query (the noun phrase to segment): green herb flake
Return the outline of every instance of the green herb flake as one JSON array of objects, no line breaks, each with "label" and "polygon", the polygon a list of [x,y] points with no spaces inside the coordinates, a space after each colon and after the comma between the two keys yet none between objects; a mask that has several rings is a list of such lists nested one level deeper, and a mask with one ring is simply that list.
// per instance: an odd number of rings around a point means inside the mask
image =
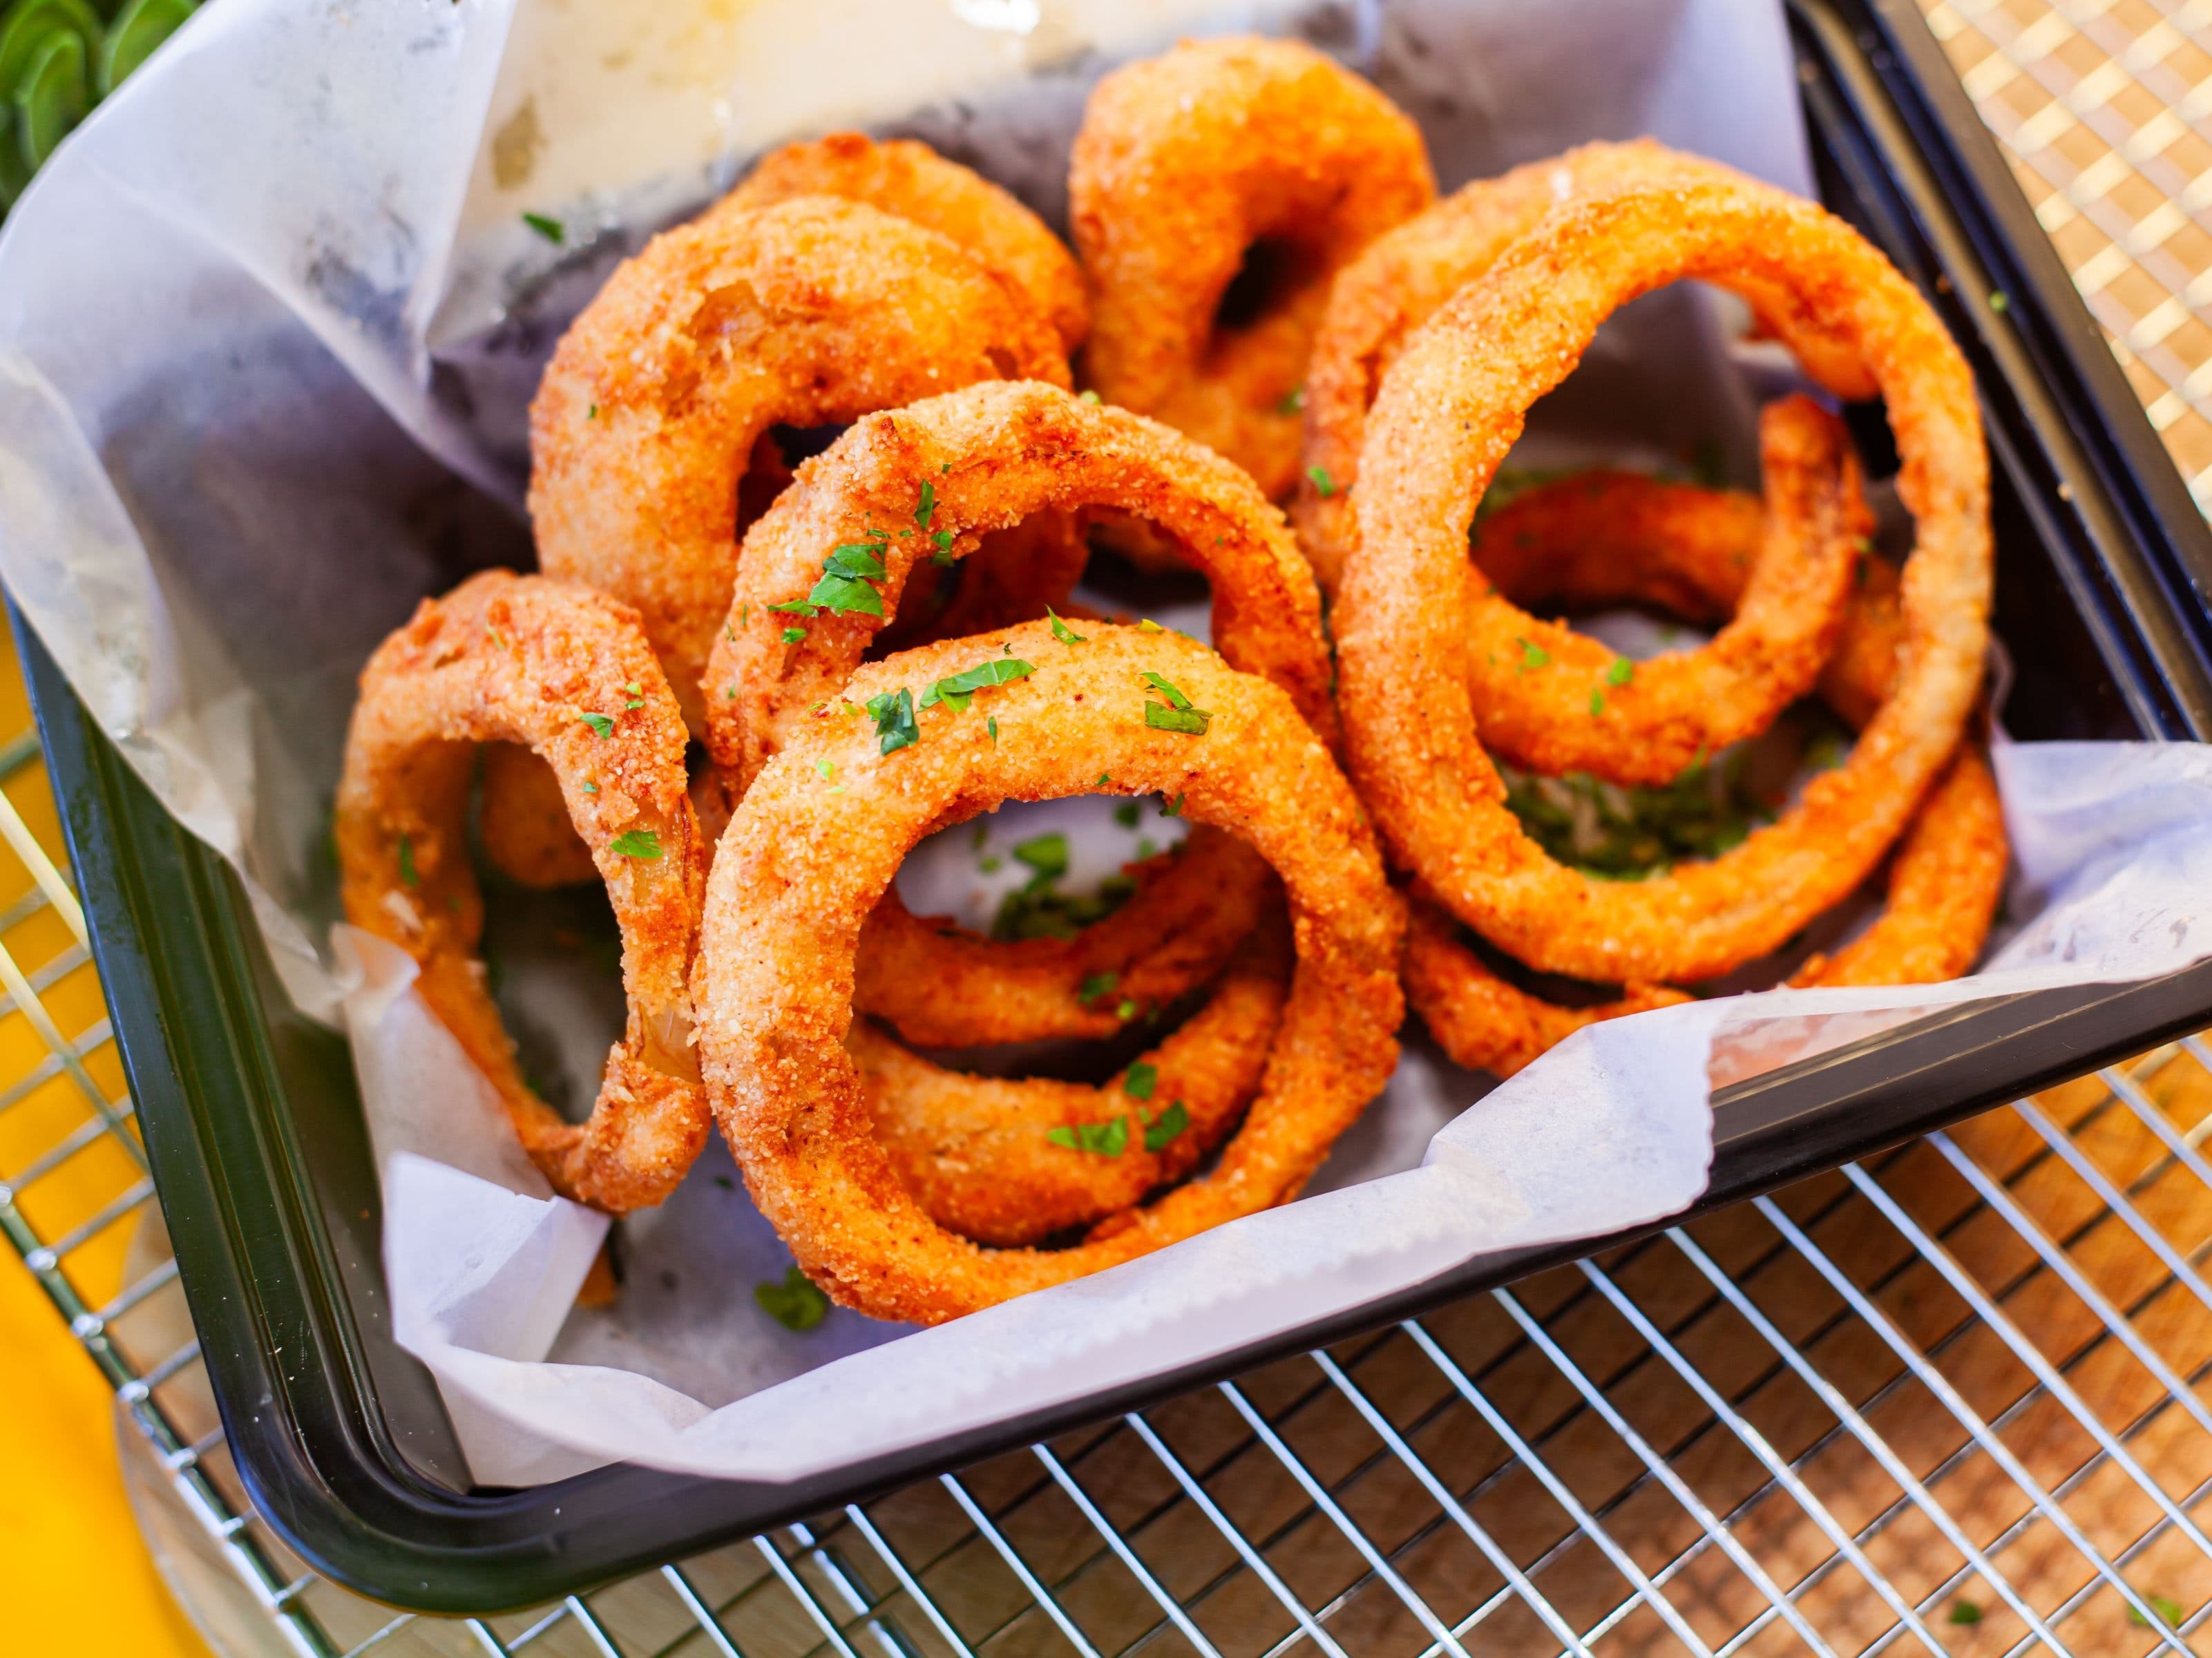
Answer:
[{"label": "green herb flake", "polygon": [[592,730],[597,738],[604,740],[611,738],[615,723],[612,716],[593,712],[583,712],[579,714],[580,720]]},{"label": "green herb flake", "polygon": [[1087,641],[1087,637],[1073,630],[1048,605],[1048,616],[1053,636],[1056,641],[1069,647]]},{"label": "green herb flake", "polygon": [[596,421],[599,414],[599,405],[595,403],[592,403],[587,406],[586,417],[587,421]]},{"label": "green herb flake", "polygon": [[1616,657],[1607,669],[1606,678],[1608,684],[1617,687],[1627,685],[1633,678],[1636,665],[1632,659],[1625,657]]},{"label": "green herb flake", "polygon": [[1133,1019],[1139,1011],[1138,1005],[1134,1000],[1125,998],[1117,1005],[1115,1017],[1124,1022]]},{"label": "green herb flake", "polygon": [[1176,817],[1182,816],[1186,796],[1185,793],[1179,793],[1173,799],[1164,804],[1159,813],[1164,817]]},{"label": "green herb flake", "polygon": [[1078,1151],[1109,1157],[1118,1157],[1126,1151],[1130,1134],[1127,1116],[1118,1116],[1106,1123],[1081,1123],[1048,1129],[1046,1137],[1049,1143]]},{"label": "green herb flake", "polygon": [[1064,832],[1054,831],[1030,838],[1017,844],[1011,850],[1013,857],[1047,880],[1055,879],[1066,874],[1070,862],[1068,841]]},{"label": "green herb flake", "polygon": [[1119,981],[1118,973],[1109,969],[1086,975],[1078,988],[1078,1000],[1086,1008],[1093,1006],[1117,987]]},{"label": "green herb flake", "polygon": [[1523,653],[1516,672],[1523,673],[1548,667],[1553,660],[1548,652],[1524,639],[1516,639]]},{"label": "green herb flake", "polygon": [[1178,708],[1147,700],[1143,709],[1146,727],[1196,736],[1204,736],[1207,732],[1212,716],[1209,711],[1193,708]]},{"label": "green herb flake", "polygon": [[1177,1099],[1157,1119],[1145,1127],[1143,1144],[1146,1152],[1156,1154],[1164,1150],[1190,1127],[1190,1118],[1183,1102]]},{"label": "green herb flake", "polygon": [[915,717],[914,699],[910,689],[902,687],[895,692],[880,693],[868,699],[866,711],[875,719],[880,753],[886,756],[919,741],[919,730]]},{"label": "green herb flake", "polygon": [[1130,1066],[1123,1078],[1122,1090],[1133,1097],[1148,1101],[1153,1096],[1158,1083],[1158,1066],[1151,1062],[1139,1061]]},{"label": "green herb flake", "polygon": [[1095,787],[1104,787],[1111,785],[1113,780],[1109,772],[1102,771],[1093,786]]},{"label": "green herb flake", "polygon": [[1307,389],[1302,384],[1285,394],[1276,406],[1278,414],[1291,416],[1300,414],[1305,410],[1307,399]]},{"label": "green herb flake", "polygon": [[411,838],[403,833],[398,840],[398,862],[399,877],[403,885],[410,890],[417,888],[420,884]]},{"label": "green herb flake", "polygon": [[1009,683],[1035,673],[1035,665],[1018,659],[1004,657],[985,661],[961,673],[935,681],[925,692],[919,706],[927,708],[941,702],[957,712],[964,712],[975,691]]},{"label": "green herb flake", "polygon": [[[802,627],[793,626],[783,629],[781,632],[781,642],[787,644],[796,644],[803,641],[807,636],[807,630]],[[733,699],[735,692],[732,687],[732,695]]]},{"label": "green herb flake", "polygon": [[939,568],[951,568],[957,562],[952,550],[955,540],[954,533],[948,530],[936,531],[932,537],[935,547],[930,556],[932,564]]},{"label": "green herb flake", "polygon": [[[2169,1627],[2179,1627],[2187,1612],[2180,1602],[2170,1597],[2149,1594],[2143,1597],[2155,1614]],[[2128,1612],[2129,1621],[2134,1625],[2148,1626],[2148,1621],[2139,1609],[2130,1606]]]},{"label": "green herb flake", "polygon": [[657,861],[662,857],[662,851],[658,833],[649,829],[633,829],[617,835],[610,843],[610,849],[618,856],[645,861]]},{"label": "green herb flake", "polygon": [[754,1287],[754,1297],[762,1309],[785,1327],[795,1333],[810,1332],[822,1324],[831,1306],[826,1294],[809,1279],[801,1268],[793,1264],[781,1280],[760,1283]]},{"label": "green herb flake", "polygon": [[925,480],[921,487],[916,508],[913,516],[917,527],[925,531],[929,530],[936,503],[933,481]]},{"label": "green herb flake", "polygon": [[599,788],[595,780],[586,780],[580,785],[581,792],[586,794],[595,795],[599,793]]},{"label": "green herb flake", "polygon": [[1125,829],[1134,829],[1139,821],[1140,808],[1136,801],[1132,800],[1121,803],[1115,807],[1113,815],[1115,822]]},{"label": "green herb flake", "polygon": [[561,221],[548,216],[533,212],[524,212],[520,216],[525,225],[555,246],[565,246],[565,228]]},{"label": "green herb flake", "polygon": [[1137,625],[1139,632],[1153,634],[1162,633],[1167,631],[1162,625],[1149,618],[1141,618]]},{"label": "green herb flake", "polygon": [[1589,711],[1593,718],[1602,717],[1605,708],[1605,701],[1603,690],[1592,690],[1589,703]]},{"label": "green herb flake", "polygon": [[1094,406],[1100,404],[1102,401],[1100,395],[1095,389],[1086,389],[1079,394],[1079,401]]},{"label": "green herb flake", "polygon": [[1950,1603],[1947,1614],[1947,1621],[1953,1625],[1966,1626],[1978,1624],[1982,1621],[1984,1615],[1984,1610],[1977,1603],[1961,1599]]},{"label": "green herb flake", "polygon": [[880,592],[867,580],[841,574],[824,573],[807,595],[809,602],[833,613],[869,615],[882,617],[884,614]]},{"label": "green herb flake", "polygon": [[986,726],[988,732],[992,742],[995,746],[998,739],[999,731],[995,717],[987,717]]},{"label": "green herb flake", "polygon": [[1316,465],[1307,468],[1306,475],[1314,485],[1320,496],[1324,499],[1332,498],[1336,492],[1337,486],[1327,467]]},{"label": "green herb flake", "polygon": [[836,768],[835,762],[825,757],[821,757],[816,762],[815,768],[818,775],[825,780],[834,778]]},{"label": "green herb flake", "polygon": [[2002,314],[2008,310],[2010,301],[2008,296],[2003,290],[1991,290],[1987,301],[1993,313]]}]

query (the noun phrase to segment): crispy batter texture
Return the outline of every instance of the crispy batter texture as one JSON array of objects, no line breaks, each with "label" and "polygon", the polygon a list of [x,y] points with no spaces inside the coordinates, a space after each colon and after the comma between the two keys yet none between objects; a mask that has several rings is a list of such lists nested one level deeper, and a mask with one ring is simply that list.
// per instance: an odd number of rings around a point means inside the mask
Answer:
[{"label": "crispy batter texture", "polygon": [[[1182,846],[1128,867],[1139,889],[1120,909],[1068,937],[1000,941],[959,928],[948,917],[913,915],[894,890],[887,891],[864,927],[859,952],[854,1004],[858,1011],[889,1021],[906,1040],[927,1047],[978,1046],[1051,1039],[1109,1037],[1212,979],[1262,919],[1278,889],[1274,875],[1257,853],[1231,835],[1199,824]],[[1109,976],[1111,991],[1088,990]]]},{"label": "crispy batter texture", "polygon": [[[348,919],[407,950],[418,964],[420,993],[502,1097],[526,1152],[562,1193],[617,1214],[660,1202],[673,1189],[703,1145],[709,1121],[691,1049],[690,968],[706,865],[685,794],[684,721],[632,610],[567,582],[489,571],[420,606],[412,619],[381,645],[363,670],[336,808],[336,829]],[[477,955],[483,911],[467,847],[465,814],[475,744],[523,744],[552,764],[569,814],[606,884],[622,932],[628,1025],[611,1053],[598,1101],[586,1124],[567,1124],[525,1084]],[[581,716],[588,712],[611,721],[604,738]],[[659,855],[640,855],[647,836]]]},{"label": "crispy batter texture", "polygon": [[[1565,203],[1639,183],[1749,181],[1718,164],[1642,139],[1625,143],[1594,143],[1468,185],[1374,242],[1337,278],[1315,339],[1307,386],[1302,471],[1292,518],[1324,589],[1334,592],[1352,542],[1352,488],[1359,475],[1367,419],[1383,377],[1412,333],[1464,286],[1486,272],[1504,251]],[[1814,379],[1846,401],[1867,398],[1876,390],[1854,350],[1785,287],[1747,270],[1711,276],[1749,301],[1763,330],[1789,343]]]},{"label": "crispy batter texture", "polygon": [[1456,1065],[1505,1078],[1513,1074],[1576,1031],[1591,1023],[1692,999],[1685,993],[1662,986],[1627,986],[1617,1000],[1577,1007],[1562,1005],[1522,990],[1502,978],[1456,937],[1456,922],[1443,908],[1417,896],[1411,905],[1402,975],[1407,1002]]},{"label": "crispy batter texture", "polygon": [[[952,1072],[921,1057],[865,1020],[855,1020],[845,1040],[866,1091],[876,1132],[902,1182],[933,1220],[974,1242],[1002,1246],[1034,1243],[1072,1227],[1087,1225],[1137,1206],[1152,1191],[1184,1176],[1231,1131],[1260,1084],[1287,995],[1291,957],[1287,932],[1279,924],[1252,937],[1199,1011],[1139,1060],[1157,1071],[1146,1098],[1129,1093],[1127,1069],[1099,1087],[1046,1078],[997,1078]],[[1115,1152],[1054,1142],[1051,1130],[1109,1127],[1119,1120],[1122,1143]],[[1147,1128],[1162,1137],[1157,1151],[1148,1145]]]},{"label": "crispy batter texture", "polygon": [[[1288,695],[1179,636],[1097,624],[1083,647],[1059,646],[1045,626],[1030,623],[975,641],[937,645],[862,667],[848,688],[854,700],[932,683],[981,657],[1008,655],[1038,665],[1035,675],[981,693],[964,712],[941,704],[919,714],[920,741],[885,756],[866,722],[832,719],[809,723],[758,776],[731,822],[711,876],[694,992],[700,1011],[702,1058],[716,1114],[755,1198],[806,1272],[836,1300],[878,1317],[935,1322],[1116,1264],[1292,1197],[1394,1068],[1402,1002],[1396,974],[1404,921],[1359,803]],[[1212,1170],[1129,1215],[1116,1230],[1066,1250],[985,1249],[939,1226],[907,1191],[876,1134],[860,1076],[846,1048],[859,932],[908,851],[934,828],[1001,803],[1091,793],[1103,768],[1117,793],[1182,796],[1191,818],[1249,838],[1284,878],[1297,954],[1289,999],[1256,1096]],[[1143,716],[1146,671],[1167,677],[1212,717],[1203,737],[1150,727]]]},{"label": "crispy batter texture", "polygon": [[938,232],[1018,289],[1051,321],[1066,351],[1073,352],[1089,332],[1090,312],[1083,276],[1073,256],[1045,224],[1006,190],[915,140],[875,141],[857,131],[840,131],[814,141],[790,143],[768,154],[740,184],[703,216],[705,220],[750,211],[797,197],[822,196],[858,201]]},{"label": "crispy batter texture", "polygon": [[812,196],[664,232],[618,269],[562,338],[532,404],[530,509],[544,571],[593,586],[635,605],[696,730],[700,677],[732,590],[738,483],[758,440],[775,425],[833,425],[981,380],[1024,379],[1068,384],[1065,352],[1052,326],[1028,300],[941,234],[862,203]]},{"label": "crispy batter texture", "polygon": [[[1475,539],[1474,561],[1488,582],[1522,607],[1589,610],[1626,604],[1647,606],[1699,627],[1718,626],[1734,614],[1762,543],[1764,507],[1754,495],[1667,482],[1641,474],[1599,469],[1581,472],[1530,489],[1480,520]],[[1902,628],[1896,567],[1869,552],[1857,562],[1834,650],[1820,672],[1818,692],[1855,729],[1868,723],[1890,683]]]},{"label": "crispy batter texture", "polygon": [[[1376,236],[1430,205],[1435,185],[1419,129],[1373,87],[1303,43],[1245,37],[1193,42],[1108,74],[1093,90],[1070,156],[1071,229],[1091,286],[1094,324],[1084,364],[1090,381],[1107,400],[1164,421],[1245,468],[1272,499],[1287,495],[1297,477],[1301,426],[1295,400],[1333,278]],[[1268,268],[1246,276],[1261,286],[1251,314],[1224,322],[1222,302],[1256,246]]]},{"label": "crispy batter texture", "polygon": [[[1352,550],[1335,614],[1347,752],[1364,796],[1396,857],[1464,922],[1533,968],[1601,983],[1706,978],[1769,951],[1863,880],[1895,839],[1961,736],[1980,684],[1991,584],[1986,463],[1970,371],[1919,295],[1862,237],[1816,206],[1764,187],[1702,182],[1633,189],[1570,201],[1513,246],[1411,337],[1385,380],[1367,428]],[[1723,856],[1639,883],[1598,882],[1551,860],[1506,810],[1503,782],[1477,738],[1463,632],[1477,579],[1466,550],[1472,511],[1537,398],[1566,376],[1604,318],[1630,299],[1680,277],[1745,275],[1796,298],[1881,385],[1901,458],[1899,486],[1917,539],[1900,580],[1904,635],[1896,679],[1844,766],[1814,780],[1790,813]]]},{"label": "crispy batter texture", "polygon": [[1469,681],[1480,741],[1506,762],[1550,775],[1581,771],[1626,786],[1670,782],[1702,755],[1764,731],[1784,709],[1813,688],[1843,626],[1860,548],[1872,527],[1849,441],[1838,421],[1807,398],[1790,397],[1766,406],[1760,424],[1766,504],[1762,537],[1732,616],[1708,643],[1626,667],[1609,647],[1560,623],[1532,616],[1502,592],[1478,580],[1466,631]]},{"label": "crispy batter texture", "polygon": [[[794,732],[838,698],[883,618],[861,613],[827,613],[803,619],[770,607],[806,599],[831,549],[880,537],[886,545],[879,602],[893,612],[930,542],[915,528],[925,487],[930,491],[928,531],[951,536],[951,556],[965,558],[981,532],[1018,524],[1038,512],[1104,507],[1144,517],[1173,538],[1212,584],[1213,639],[1230,664],[1281,684],[1315,730],[1333,739],[1336,722],[1316,589],[1280,515],[1237,469],[1175,431],[1121,409],[1085,402],[1046,383],[982,384],[859,420],[830,448],[799,469],[799,480],[748,534],[730,613],[710,662],[708,737],[717,762],[747,782]],[[794,644],[782,635],[794,622],[805,632]]]}]

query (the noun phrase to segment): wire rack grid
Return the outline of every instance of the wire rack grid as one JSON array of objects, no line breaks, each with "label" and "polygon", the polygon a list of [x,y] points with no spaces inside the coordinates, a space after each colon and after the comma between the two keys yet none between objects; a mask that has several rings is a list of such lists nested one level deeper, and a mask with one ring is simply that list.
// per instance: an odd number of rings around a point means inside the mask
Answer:
[{"label": "wire rack grid", "polygon": [[[1890,1154],[1367,1338],[1282,1363],[1165,1406],[515,1617],[450,1622],[392,1614],[307,1572],[250,1509],[230,1465],[166,1248],[75,900],[49,849],[58,846],[33,738],[0,743],[0,1227],[113,1390],[126,1477],[155,1555],[212,1643],[225,1655],[748,1655],[754,1658],[1012,1658],[1027,1654],[1325,1655],[2189,1652],[2212,1610],[2212,1408],[2198,1387],[2212,1367],[2212,1048],[2195,1037]],[[2212,0],[1936,0],[1926,9],[2202,504],[2212,492]]]}]

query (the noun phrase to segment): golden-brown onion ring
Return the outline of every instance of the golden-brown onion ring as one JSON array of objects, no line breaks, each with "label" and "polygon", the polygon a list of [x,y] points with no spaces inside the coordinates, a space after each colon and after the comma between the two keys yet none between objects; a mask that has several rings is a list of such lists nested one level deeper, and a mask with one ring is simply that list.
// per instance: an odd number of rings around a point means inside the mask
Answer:
[{"label": "golden-brown onion ring", "polygon": [[1137,890],[1121,908],[1068,937],[1001,941],[957,928],[947,917],[915,917],[893,890],[887,892],[864,928],[859,952],[854,1001],[857,1011],[890,1021],[906,1040],[927,1047],[979,1046],[1052,1039],[1108,1037],[1212,979],[1262,919],[1277,884],[1264,859],[1232,835],[1198,824],[1182,846],[1129,867]]},{"label": "golden-brown onion ring", "polygon": [[[1971,372],[1917,292],[1856,232],[1815,205],[1763,187],[1701,183],[1575,199],[1512,246],[1412,337],[1386,378],[1367,428],[1352,551],[1335,615],[1347,751],[1364,796],[1395,853],[1462,920],[1533,968],[1601,983],[1705,978],[1768,952],[1863,881],[1895,839],[1960,737],[1980,685],[1991,583],[1986,465]],[[1505,808],[1503,782],[1479,741],[1466,683],[1465,624],[1476,581],[1466,539],[1474,507],[1537,398],[1565,376],[1603,319],[1629,300],[1678,278],[1742,274],[1795,291],[1814,318],[1865,364],[1884,392],[1902,463],[1897,485],[1917,528],[1899,589],[1905,632],[1895,682],[1843,766],[1813,780],[1790,812],[1724,855],[1636,884],[1596,881],[1551,860]]]},{"label": "golden-brown onion ring", "polygon": [[570,817],[560,780],[555,771],[528,748],[506,742],[483,745],[477,834],[479,845],[488,863],[507,878],[524,886],[547,890],[598,879],[597,865]]},{"label": "golden-brown onion ring", "polygon": [[843,131],[773,150],[702,219],[747,212],[796,197],[823,196],[859,201],[942,234],[1017,288],[1051,321],[1067,351],[1073,352],[1089,331],[1089,304],[1081,272],[1073,255],[1045,224],[1006,190],[915,140],[874,141],[858,132]]},{"label": "golden-brown onion ring", "polygon": [[1805,398],[1790,397],[1767,405],[1759,422],[1765,494],[1765,534],[1731,619],[1705,645],[1631,665],[1600,641],[1528,614],[1504,593],[1479,580],[1467,622],[1467,663],[1480,742],[1505,762],[1553,776],[1579,771],[1626,786],[1669,783],[1703,755],[1756,734],[1814,686],[1842,628],[1860,549],[1872,526],[1847,437],[1838,421]]},{"label": "golden-brown onion ring", "polygon": [[[1674,181],[1749,182],[1732,170],[1644,139],[1625,143],[1595,143],[1467,185],[1415,218],[1378,239],[1338,277],[1315,339],[1307,388],[1303,471],[1292,513],[1302,543],[1325,590],[1334,592],[1352,540],[1350,491],[1359,474],[1368,414],[1384,375],[1412,332],[1550,212],[1571,199],[1634,185]],[[1735,271],[1711,277],[1748,301],[1764,330],[1787,343],[1814,380],[1846,401],[1869,398],[1876,390],[1854,351],[1785,288],[1752,272]]]},{"label": "golden-brown onion ring", "polygon": [[[1432,202],[1435,186],[1419,129],[1372,86],[1301,42],[1246,38],[1194,41],[1109,73],[1094,88],[1070,155],[1071,229],[1091,286],[1094,329],[1084,359],[1088,379],[1103,398],[1177,428],[1244,468],[1272,499],[1285,495],[1297,478],[1300,430],[1297,396],[1332,280],[1370,240]],[[1273,268],[1248,271],[1246,282],[1265,284],[1252,316],[1224,318],[1224,300],[1256,250]]]},{"label": "golden-brown onion ring", "polygon": [[1553,1002],[1510,985],[1455,936],[1456,924],[1448,911],[1417,896],[1412,904],[1402,969],[1408,1004],[1455,1065],[1508,1078],[1585,1025],[1691,999],[1685,993],[1665,987],[1627,986],[1615,1000],[1574,1008]]},{"label": "golden-brown onion ring", "polygon": [[[998,1078],[952,1072],[929,1061],[862,1020],[854,1020],[845,1042],[860,1072],[877,1134],[903,1185],[934,1221],[974,1242],[1003,1246],[1030,1243],[1133,1208],[1151,1192],[1188,1174],[1232,1128],[1259,1085],[1286,997],[1290,957],[1286,936],[1279,926],[1254,938],[1193,1016],[1139,1061],[1151,1068],[1139,1098],[1127,1090],[1133,1066],[1099,1086],[1043,1078]],[[1090,1147],[1053,1141],[1050,1132],[1086,1129],[1115,1137]]]},{"label": "golden-brown onion ring", "polygon": [[1215,645],[1231,665],[1275,681],[1326,740],[1335,734],[1329,663],[1313,580],[1280,515],[1235,467],[1171,429],[1117,408],[1084,401],[1046,383],[983,383],[860,420],[811,463],[747,537],[729,616],[710,660],[708,739],[718,762],[745,782],[807,720],[826,717],[884,619],[854,610],[802,617],[773,607],[804,603],[824,574],[824,556],[841,545],[881,544],[884,575],[875,582],[883,610],[896,612],[908,578],[939,537],[948,557],[966,557],[980,532],[1016,525],[1040,511],[1108,507],[1146,518],[1177,543],[1188,562],[1210,579]]},{"label": "golden-brown onion ring", "polygon": [[809,197],[667,231],[622,265],[564,335],[532,403],[530,507],[543,569],[603,590],[636,607],[688,716],[697,721],[699,679],[728,603],[738,553],[734,535],[738,483],[758,439],[778,423],[807,428],[842,422],[981,380],[1024,379],[1067,384],[1065,354],[1051,325],[1024,297],[940,234],[860,203]]},{"label": "golden-brown onion ring", "polygon": [[[1036,673],[979,694],[964,712],[940,704],[919,714],[920,740],[884,756],[866,722],[835,719],[806,724],[752,784],[725,835],[710,879],[694,994],[701,1014],[701,1054],[716,1114],[755,1199],[808,1273],[839,1303],[884,1318],[937,1322],[1128,1260],[1292,1197],[1392,1071],[1402,1002],[1396,974],[1404,921],[1358,801],[1287,695],[1177,635],[1095,624],[1085,645],[1060,645],[1045,626],[1029,624],[973,641],[934,646],[862,667],[848,689],[856,700],[926,686],[984,656],[1034,662]],[[935,828],[1010,799],[1058,798],[1106,790],[1183,798],[1189,817],[1247,837],[1284,878],[1297,951],[1291,993],[1257,1095],[1212,1170],[1128,1216],[1112,1234],[1064,1250],[987,1250],[940,1228],[908,1193],[875,1133],[859,1075],[845,1047],[859,932],[908,850]],[[1148,671],[1170,681],[1211,720],[1203,736],[1152,727],[1144,713]]]},{"label": "golden-brown onion ring", "polygon": [[[348,919],[415,957],[422,996],[501,1095],[526,1152],[562,1194],[617,1214],[662,1201],[696,1157],[710,1124],[690,1046],[690,972],[705,866],[685,792],[684,721],[632,610],[592,592],[543,578],[489,571],[421,605],[411,620],[381,645],[363,669],[337,804],[336,827]],[[572,818],[607,885],[622,934],[628,1025],[610,1054],[598,1102],[585,1125],[567,1124],[525,1084],[476,955],[483,911],[466,843],[465,805],[477,743],[524,744],[553,765]]]}]

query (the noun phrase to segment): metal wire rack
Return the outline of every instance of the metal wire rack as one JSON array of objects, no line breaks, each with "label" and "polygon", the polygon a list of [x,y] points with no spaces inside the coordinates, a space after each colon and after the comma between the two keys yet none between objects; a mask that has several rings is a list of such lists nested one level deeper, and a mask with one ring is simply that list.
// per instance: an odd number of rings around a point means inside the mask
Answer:
[{"label": "metal wire rack", "polygon": [[[180,1299],[73,896],[58,868],[34,738],[0,744],[0,1227],[113,1389],[127,1478],[155,1555],[215,1647],[227,1654],[839,1655],[841,1658],[1013,1658],[1033,1654],[1367,1655],[2186,1652],[2212,1612],[2212,1407],[2197,1387],[2212,1366],[2212,1047],[2195,1037],[1891,1154],[1373,1336],[1280,1363],[1146,1412],[515,1617],[450,1622],[393,1615],[307,1572],[251,1509],[231,1467]],[[1941,0],[1927,9],[2197,494],[2212,496],[2212,0]]]}]

